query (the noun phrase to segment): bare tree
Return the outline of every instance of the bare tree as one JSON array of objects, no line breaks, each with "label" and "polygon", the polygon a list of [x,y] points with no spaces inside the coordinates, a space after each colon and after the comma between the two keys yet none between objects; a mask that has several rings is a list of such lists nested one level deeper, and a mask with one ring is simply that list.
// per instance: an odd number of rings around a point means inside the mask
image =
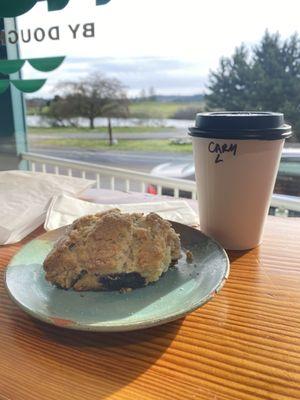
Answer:
[{"label": "bare tree", "polygon": [[95,128],[95,118],[99,117],[103,117],[107,118],[107,128],[109,136],[109,144],[113,145],[112,128],[111,118],[126,118],[129,114],[129,101],[124,87],[118,79],[112,78],[108,78],[103,75],[98,73],[93,73],[78,81],[70,82],[62,82],[58,85],[58,89],[63,93],[57,102],[52,102],[51,116],[61,123],[64,119],[68,119],[76,117],[88,118],[91,130]]},{"label": "bare tree", "polygon": [[59,96],[55,96],[54,99],[49,102],[48,106],[47,111],[42,113],[43,117],[46,117],[50,121],[52,126],[58,126],[63,127],[66,123],[74,127],[78,127],[78,123],[77,119],[78,115],[74,106],[72,99],[67,99],[63,97]]},{"label": "bare tree", "polygon": [[93,73],[78,81],[74,82],[61,82],[59,86],[64,91],[64,100],[70,104],[72,104],[73,112],[78,116],[90,119],[89,120],[90,128],[95,129],[94,121],[96,117],[106,117],[108,121],[108,127],[109,141],[112,146],[113,143],[111,118],[116,117],[122,117],[126,118],[129,114],[129,101],[124,87],[118,79],[112,78],[108,78],[101,74],[97,73]]},{"label": "bare tree", "polygon": [[152,101],[156,101],[156,92],[154,87],[150,87],[149,90],[149,92],[148,99]]},{"label": "bare tree", "polygon": [[143,88],[140,92],[139,96],[140,100],[145,100],[147,96],[146,92],[147,91]]}]

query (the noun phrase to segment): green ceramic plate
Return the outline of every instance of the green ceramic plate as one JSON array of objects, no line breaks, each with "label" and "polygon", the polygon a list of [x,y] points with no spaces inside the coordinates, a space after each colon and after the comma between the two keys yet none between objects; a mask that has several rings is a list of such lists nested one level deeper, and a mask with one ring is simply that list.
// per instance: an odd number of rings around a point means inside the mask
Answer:
[{"label": "green ceramic plate", "polygon": [[191,250],[194,256],[194,262],[188,265],[184,255],[176,267],[171,269],[155,283],[144,288],[134,290],[128,293],[122,294],[118,292],[84,292],[64,291],[53,286],[46,281],[42,265],[44,259],[52,247],[54,242],[62,233],[64,228],[49,232],[30,242],[17,253],[8,266],[6,273],[6,286],[11,297],[21,308],[32,316],[48,323],[73,329],[95,331],[122,331],[140,329],[166,323],[181,317],[206,303],[221,289],[229,274],[229,261],[225,251],[219,244],[199,231],[181,224],[173,223],[173,227],[181,236],[182,248]]}]

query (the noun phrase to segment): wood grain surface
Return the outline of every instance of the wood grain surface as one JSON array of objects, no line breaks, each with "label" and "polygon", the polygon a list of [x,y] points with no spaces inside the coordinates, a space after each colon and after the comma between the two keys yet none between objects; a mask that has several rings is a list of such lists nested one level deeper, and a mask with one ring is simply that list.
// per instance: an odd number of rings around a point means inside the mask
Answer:
[{"label": "wood grain surface", "polygon": [[41,233],[41,229],[19,244],[0,247],[1,284],[0,291],[0,400],[81,400],[116,399],[124,400],[171,399],[236,399],[240,400],[259,399],[300,399],[300,220],[269,217],[263,245],[248,252],[230,252],[231,272],[229,279],[220,293],[211,301],[185,318],[163,326],[135,332],[110,334],[84,333],[53,327],[34,320],[23,312],[9,299],[3,284],[3,276],[5,267],[14,253],[27,241]]}]

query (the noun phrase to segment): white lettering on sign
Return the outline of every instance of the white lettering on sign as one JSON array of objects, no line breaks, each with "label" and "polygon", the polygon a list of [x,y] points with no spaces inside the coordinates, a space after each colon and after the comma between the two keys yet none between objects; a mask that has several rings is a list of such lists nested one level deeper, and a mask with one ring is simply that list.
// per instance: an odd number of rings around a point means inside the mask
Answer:
[{"label": "white lettering on sign", "polygon": [[21,29],[21,31],[11,30],[6,33],[2,30],[0,33],[0,44],[4,45],[7,42],[11,44],[15,44],[18,42],[22,42],[26,44],[32,42],[42,42],[46,39],[53,41],[57,41],[63,36],[70,36],[74,39],[87,38],[91,38],[95,37],[95,25],[93,22],[89,22],[89,23],[69,25],[66,26],[66,30],[58,26],[53,26],[47,29],[41,27]]},{"label": "white lettering on sign", "polygon": [[11,44],[16,44],[18,42],[19,38],[18,32],[14,31],[9,31],[8,33],[9,37],[8,38],[8,42]]},{"label": "white lettering on sign", "polygon": [[59,27],[57,26],[53,26],[55,27],[51,27],[48,31],[48,35],[51,40],[59,40],[60,38],[60,34]]},{"label": "white lettering on sign", "polygon": [[72,25],[68,25],[73,35],[73,39],[76,39],[78,28],[79,30],[80,24],[76,24],[78,25],[75,25],[73,28]]},{"label": "white lettering on sign", "polygon": [[34,37],[36,41],[40,42],[44,40],[45,38],[45,33],[44,29],[40,28],[37,28],[34,32]]},{"label": "white lettering on sign", "polygon": [[94,27],[94,23],[88,23],[83,25],[83,36],[87,38],[93,37],[95,36]]},{"label": "white lettering on sign", "polygon": [[23,42],[26,43],[30,42],[31,40],[31,32],[28,28],[28,30],[22,30],[21,33],[21,37]]}]

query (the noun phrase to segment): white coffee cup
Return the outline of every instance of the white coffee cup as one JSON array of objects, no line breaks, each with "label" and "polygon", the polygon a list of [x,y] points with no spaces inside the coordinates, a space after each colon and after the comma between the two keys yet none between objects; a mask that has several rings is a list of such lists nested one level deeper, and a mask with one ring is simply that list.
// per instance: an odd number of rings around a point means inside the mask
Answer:
[{"label": "white coffee cup", "polygon": [[221,243],[225,248],[233,250],[243,250],[255,247],[261,243],[264,223],[268,212],[285,138],[291,135],[291,126],[285,124],[283,114],[262,112],[224,112],[220,113],[203,113],[197,115],[195,127],[189,129],[193,142],[194,157],[201,230]]}]

